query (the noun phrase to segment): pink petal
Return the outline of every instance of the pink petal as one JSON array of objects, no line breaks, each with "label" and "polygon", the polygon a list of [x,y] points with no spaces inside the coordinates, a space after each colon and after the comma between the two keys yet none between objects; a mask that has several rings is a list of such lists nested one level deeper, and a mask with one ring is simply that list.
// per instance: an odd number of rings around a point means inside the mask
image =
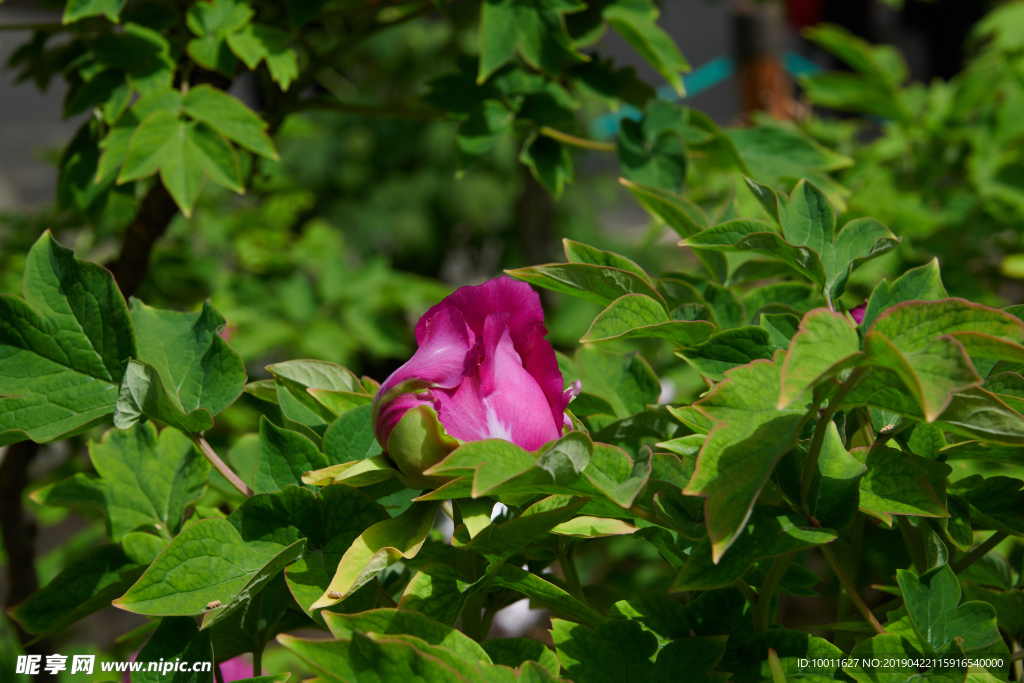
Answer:
[{"label": "pink petal", "polygon": [[528,450],[535,450],[561,435],[562,415],[553,416],[545,393],[539,383],[525,368],[513,342],[509,313],[494,313],[486,317],[483,327],[482,357],[477,367],[470,367],[462,384],[455,390],[438,389],[434,393],[438,406],[438,415],[447,432],[456,439],[467,441],[494,438],[510,441]]},{"label": "pink petal", "polygon": [[[423,336],[417,335],[419,347],[413,357],[391,375],[381,386],[375,396],[373,404],[373,419],[375,435],[379,443],[386,444],[391,430],[409,408],[425,403],[432,403],[429,388],[438,387],[449,389],[458,386],[464,377],[468,353],[475,345],[474,333],[468,328],[460,311],[454,307],[449,306],[441,308],[434,307],[432,316],[428,319],[425,315],[420,321],[424,331]],[[402,386],[410,381],[413,386]]]},{"label": "pink petal", "polygon": [[865,315],[866,307],[866,302],[854,308],[849,311],[851,316],[855,321],[858,325],[862,323]]},{"label": "pink petal", "polygon": [[511,341],[524,369],[533,377],[540,388],[555,422],[560,425],[569,397],[562,396],[563,381],[552,346],[543,337],[548,333],[543,324],[544,317],[539,295],[526,283],[501,276],[477,286],[462,287],[433,307],[421,318],[416,328],[416,341],[422,345],[427,331],[427,323],[437,311],[446,306],[456,306],[463,314],[465,321],[477,340],[483,338],[485,322],[490,315],[503,312],[508,315],[508,327]]}]

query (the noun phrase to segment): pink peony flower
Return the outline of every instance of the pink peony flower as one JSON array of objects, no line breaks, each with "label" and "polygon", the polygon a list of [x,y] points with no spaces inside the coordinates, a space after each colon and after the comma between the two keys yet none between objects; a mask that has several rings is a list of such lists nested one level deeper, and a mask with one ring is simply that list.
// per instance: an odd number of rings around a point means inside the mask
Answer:
[{"label": "pink peony flower", "polygon": [[864,318],[866,307],[866,302],[848,311],[858,325],[862,323]]},{"label": "pink peony flower", "polygon": [[440,483],[421,474],[463,442],[494,438],[506,440],[532,451],[562,435],[563,427],[572,426],[564,412],[569,401],[579,390],[578,385],[563,393],[563,381],[552,346],[547,342],[540,299],[528,284],[504,276],[478,286],[462,287],[426,312],[416,326],[417,353],[382,384],[373,401],[374,434],[386,454],[407,477],[428,487]]}]

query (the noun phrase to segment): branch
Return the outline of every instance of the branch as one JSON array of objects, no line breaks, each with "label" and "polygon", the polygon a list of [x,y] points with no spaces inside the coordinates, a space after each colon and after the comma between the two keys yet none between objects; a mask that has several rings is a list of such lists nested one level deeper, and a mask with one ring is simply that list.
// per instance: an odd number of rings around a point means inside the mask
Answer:
[{"label": "branch", "polygon": [[539,130],[540,134],[567,144],[586,149],[608,152],[615,152],[617,149],[617,145],[613,143],[607,143],[583,138],[572,135],[547,126],[542,126]]},{"label": "branch", "polygon": [[758,592],[757,603],[754,610],[753,617],[754,632],[759,633],[767,629],[769,625],[769,618],[771,599],[783,577],[789,565],[795,557],[795,553],[790,553],[775,558],[761,588]]},{"label": "branch", "polygon": [[992,550],[1008,536],[1005,532],[997,531],[985,541],[967,554],[959,560],[953,563],[950,567],[957,575]]},{"label": "branch", "polygon": [[195,434],[188,434],[189,437],[214,468],[245,497],[251,497],[254,493],[213,450],[203,437]]},{"label": "branch", "polygon": [[178,207],[169,193],[158,179],[142,202],[138,214],[125,231],[120,253],[116,262],[110,265],[119,288],[126,299],[134,294],[138,287],[144,280],[148,272],[151,251],[178,212]]},{"label": "branch", "polygon": [[0,24],[0,30],[5,32],[10,31],[58,31],[67,27],[59,22],[48,22],[46,23],[3,24]]},{"label": "branch", "polygon": [[826,545],[820,546],[820,548],[830,566],[858,610],[879,635],[887,633],[863,600],[854,587],[840,565],[833,551]]}]

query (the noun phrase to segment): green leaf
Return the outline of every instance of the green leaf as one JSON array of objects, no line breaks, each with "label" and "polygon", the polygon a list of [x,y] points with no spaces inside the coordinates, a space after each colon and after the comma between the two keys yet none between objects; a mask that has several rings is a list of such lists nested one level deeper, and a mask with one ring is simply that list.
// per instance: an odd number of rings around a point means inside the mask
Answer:
[{"label": "green leaf", "polygon": [[638,354],[633,352],[622,355],[606,352],[592,345],[586,345],[577,350],[576,357],[581,373],[581,380],[587,391],[607,401],[615,411],[615,417],[624,418],[645,411],[648,405],[657,403],[661,391],[660,382],[648,363]]},{"label": "green leaf", "polygon": [[890,632],[864,640],[854,649],[849,660],[844,666],[843,671],[859,683],[900,683],[918,678],[919,668],[899,660],[911,660],[921,658],[922,654],[915,649],[908,640],[896,633]]},{"label": "green leaf", "polygon": [[416,556],[430,529],[439,503],[433,502],[422,502],[414,504],[398,517],[379,522],[368,528],[354,540],[341,559],[336,572],[323,596],[312,605],[311,610],[326,607],[339,602],[388,567],[404,558],[409,559]]},{"label": "green leaf", "polygon": [[[556,199],[560,197],[566,183],[573,183],[574,175],[572,159],[567,148],[560,142],[544,135],[535,134],[525,142],[519,157],[519,161],[529,168],[534,178],[552,194]],[[484,6],[488,6],[492,3],[488,1]]]},{"label": "green leaf", "polygon": [[897,570],[897,579],[910,617],[916,630],[936,652],[941,654],[949,651],[955,640],[960,639],[964,652],[990,645],[1001,638],[996,623],[996,611],[991,605],[978,601],[967,602],[960,606],[961,590],[960,584],[951,568],[945,564],[922,574],[919,578],[907,570]]},{"label": "green leaf", "polygon": [[867,471],[860,483],[860,509],[885,521],[888,525],[892,525],[891,515],[895,514],[937,517],[948,517],[945,505],[929,482],[930,471],[934,469],[947,474],[952,471],[948,466],[890,448],[879,447],[853,449],[850,453],[867,467]]},{"label": "green leaf", "polygon": [[398,608],[402,610],[416,610],[431,619],[450,626],[455,624],[461,613],[466,600],[475,585],[449,565],[438,563],[427,563],[411,579],[398,603]]},{"label": "green leaf", "polygon": [[323,438],[323,449],[329,464],[333,465],[360,460],[376,455],[381,449],[374,436],[371,419],[372,409],[370,405],[364,405],[355,408],[341,415],[327,429]]},{"label": "green leaf", "polygon": [[[178,661],[187,662],[214,662],[214,656],[209,633],[201,632],[191,617],[169,617],[161,620],[149,641],[138,653],[137,661],[142,662]],[[196,672],[175,672],[171,680],[175,683],[213,683],[214,677],[212,670]],[[133,671],[130,675],[131,683],[165,683],[168,679],[165,672],[150,669],[141,671]]]},{"label": "green leaf", "polygon": [[459,126],[456,137],[456,147],[458,167],[460,173],[476,161],[491,152],[504,136],[512,132],[512,124],[516,115],[500,101],[486,100],[479,104]]},{"label": "green leaf", "polygon": [[182,100],[183,109],[189,116],[210,126],[222,135],[234,141],[243,147],[259,155],[276,161],[279,157],[266,131],[268,124],[238,99],[209,85],[204,84],[190,89]]},{"label": "green leaf", "polygon": [[746,573],[749,567],[757,561],[802,550],[831,542],[838,536],[834,530],[812,526],[804,516],[782,508],[757,505],[739,536],[724,555],[713,556],[712,538],[708,537],[698,542],[672,587],[672,591],[705,590],[729,586]]},{"label": "green leaf", "polygon": [[313,442],[300,433],[277,427],[263,415],[260,419],[259,436],[259,454],[253,477],[253,488],[256,493],[273,492],[291,484],[303,486],[303,473],[327,467],[328,461]]},{"label": "green leaf", "polygon": [[220,335],[226,321],[208,302],[204,302],[202,310],[193,314],[158,310],[133,299],[131,314],[136,332],[139,360],[151,364],[158,372],[165,387],[172,387],[169,396],[177,408],[186,414],[203,407],[211,416],[218,414],[234,402],[243,391],[246,379],[244,364],[241,358]]},{"label": "green leaf", "polygon": [[227,35],[227,43],[234,54],[245,63],[250,70],[255,70],[260,62],[265,62],[274,81],[278,83],[283,91],[287,91],[292,81],[296,79],[299,73],[298,59],[296,53],[289,46],[291,35],[285,31],[261,24],[248,23],[238,31]]},{"label": "green leaf", "polygon": [[[219,71],[226,76],[234,77],[237,61],[226,42],[227,35],[239,30],[252,18],[254,12],[249,5],[235,0],[213,0],[210,2],[196,3],[189,6],[186,15],[187,26],[199,37],[188,42],[187,52],[195,61],[206,69]],[[210,87],[201,84],[197,89]]]},{"label": "green leaf", "polygon": [[[324,521],[322,545],[315,552],[309,552],[286,568],[285,575],[288,587],[301,607],[320,623],[323,623],[322,612],[311,611],[311,607],[326,591],[342,557],[357,538],[371,526],[388,519],[387,513],[382,506],[359,491],[344,485],[332,485],[322,488],[319,494],[323,504],[323,517]],[[378,590],[376,582],[371,581],[329,610],[360,611],[365,610],[364,598],[369,598],[369,607],[374,606]]]},{"label": "green leaf", "polygon": [[482,646],[494,664],[517,668],[529,661],[537,662],[554,676],[558,675],[559,665],[556,654],[543,643],[530,638],[491,638],[483,642]]},{"label": "green leaf", "polygon": [[142,95],[158,90],[171,87],[175,70],[175,61],[171,54],[171,47],[167,38],[157,31],[126,21],[123,32],[105,31],[89,42],[91,51],[98,61],[111,67],[127,70],[133,87]]},{"label": "green leaf", "polygon": [[782,628],[772,628],[755,636],[741,648],[728,650],[720,667],[732,672],[734,682],[771,680],[769,661],[769,648],[775,651],[786,679],[796,681],[807,680],[813,683],[832,680],[844,655],[840,649],[823,638],[815,637],[803,632]]},{"label": "green leaf", "polygon": [[690,66],[669,34],[656,25],[660,12],[654,4],[644,0],[620,1],[607,5],[602,12],[602,18],[620,34],[675,90],[681,96],[685,93],[680,73],[689,71]]},{"label": "green leaf", "polygon": [[[619,182],[629,190],[640,204],[656,221],[666,224],[684,239],[708,227],[710,221],[703,209],[684,197],[668,191],[620,178]],[[715,252],[699,250],[695,253],[711,276],[718,282],[724,282],[728,273],[728,267],[724,256]]]},{"label": "green leaf", "polygon": [[566,31],[563,14],[582,11],[586,6],[574,0],[486,0],[481,7],[479,36],[480,55],[477,83],[481,84],[510,59],[517,47],[524,60],[533,67],[554,74],[559,72],[563,61],[578,62],[587,61],[586,57],[576,52]]},{"label": "green leaf", "polygon": [[747,219],[734,219],[703,231],[680,242],[680,246],[726,252],[750,251],[780,259],[820,286],[825,287],[826,277],[820,256],[813,249],[791,243],[778,233],[771,224],[763,221]]},{"label": "green leaf", "polygon": [[62,19],[62,24],[69,24],[91,16],[105,15],[111,22],[117,23],[121,11],[128,0],[68,0]]},{"label": "green leaf", "polygon": [[972,475],[956,482],[949,487],[949,491],[955,494],[969,506],[971,520],[977,525],[1017,536],[1024,536],[1024,492],[1019,491],[1024,484],[1021,480],[1003,476],[991,476],[983,478],[979,475]]},{"label": "green leaf", "polygon": [[213,426],[213,419],[205,408],[198,408],[188,413],[184,412],[169,392],[157,369],[152,365],[134,360],[127,363],[113,417],[114,425],[120,429],[127,429],[145,418],[154,418],[186,433],[195,434],[208,430]]},{"label": "green leaf", "polygon": [[729,546],[737,540],[760,492],[780,457],[796,444],[809,405],[807,401],[798,401],[785,410],[776,410],[775,403],[785,354],[779,352],[773,361],[757,361],[730,371],[725,382],[720,383],[706,396],[694,404],[705,415],[718,423],[710,432],[698,457],[696,470],[684,494],[704,496],[708,531],[712,546],[713,560],[718,561]]},{"label": "green leaf", "polygon": [[151,423],[137,425],[127,430],[109,430],[101,441],[90,443],[89,455],[98,476],[80,474],[33,491],[32,498],[41,505],[76,507],[89,506],[98,508],[105,515],[108,537],[118,542],[134,527],[151,524],[168,537],[179,532],[186,508],[203,496],[210,469],[209,464],[195,449],[187,437],[173,429],[165,429],[158,437],[156,427]]},{"label": "green leaf", "polygon": [[934,259],[927,264],[908,270],[891,284],[884,280],[874,289],[866,305],[864,317],[861,324],[862,329],[868,330],[883,312],[898,304],[910,301],[934,301],[949,298],[941,281],[938,260]]},{"label": "green leaf", "polygon": [[[818,466],[808,493],[809,512],[823,527],[843,529],[858,509],[860,498],[860,481],[867,471],[866,465],[847,452],[835,422],[829,423],[817,462]],[[799,500],[802,474],[806,461],[808,446],[806,442],[800,444],[782,459],[775,470],[780,486],[792,500]]]},{"label": "green leaf", "polygon": [[678,192],[685,180],[687,164],[686,148],[680,136],[671,130],[652,137],[646,136],[640,123],[626,118],[620,124],[618,140],[618,157],[623,176],[630,181],[672,192]]},{"label": "green leaf", "polygon": [[713,324],[702,321],[681,322],[671,321],[662,304],[647,296],[640,294],[628,294],[617,299],[596,318],[588,331],[580,341],[589,342],[648,337],[664,338],[679,347],[690,346],[701,343],[710,337],[716,328]]},{"label": "green leaf", "polygon": [[500,524],[491,524],[483,529],[463,546],[474,550],[494,565],[503,562],[522,549],[535,539],[572,518],[586,503],[585,499],[579,498],[566,505],[548,509],[543,501],[528,509],[521,516]]},{"label": "green leaf", "polygon": [[653,288],[655,284],[648,274],[636,263],[627,258],[611,252],[600,250],[591,246],[565,238],[562,240],[567,260],[571,263],[586,263],[599,266],[605,266],[615,268],[633,273],[641,278]]},{"label": "green leaf", "polygon": [[481,661],[486,664],[491,664],[492,660],[484,649],[472,639],[451,627],[439,622],[433,621],[417,611],[397,609],[378,609],[351,615],[330,613],[324,613],[325,620],[335,638],[343,640],[351,639],[356,632],[367,634],[392,635],[412,635],[430,644],[445,647],[461,658],[469,662]]},{"label": "green leaf", "polygon": [[[281,573],[271,579],[255,600],[251,599],[224,619],[218,622],[208,630],[218,660],[225,661],[249,652],[262,652],[276,634],[293,630],[316,627],[314,623],[299,607],[289,591]],[[246,680],[256,683],[287,683],[282,678],[290,674],[279,674],[275,677],[269,676]]]},{"label": "green leaf", "polygon": [[161,179],[184,215],[189,216],[200,191],[204,178],[208,177],[218,184],[239,193],[244,192],[238,155],[223,137],[208,125],[200,122],[187,122],[179,118],[177,112],[161,108],[143,120],[133,134],[118,179],[118,184],[147,177],[159,171]]},{"label": "green leaf", "polygon": [[783,409],[802,396],[809,389],[861,361],[860,343],[855,326],[849,319],[828,309],[819,309],[806,315],[800,323],[799,331],[792,338],[782,371],[779,407]]},{"label": "green leaf", "polygon": [[109,605],[111,600],[123,594],[142,573],[142,569],[118,545],[101,545],[91,550],[82,558],[69,563],[52,581],[9,610],[11,617],[28,633],[45,636],[56,633]]},{"label": "green leaf", "polygon": [[579,263],[568,263],[537,266],[505,271],[509,275],[537,286],[571,295],[606,306],[623,295],[636,293],[645,295],[662,304],[667,312],[667,306],[659,293],[655,290],[641,277],[633,273],[615,268]]},{"label": "green leaf", "polygon": [[316,669],[325,681],[346,681],[357,680],[368,683],[388,683],[392,681],[421,681],[432,683],[460,680],[460,676],[440,659],[422,652],[410,641],[382,638],[378,640],[357,632],[353,634],[351,640],[306,640],[283,634],[276,637],[278,642]]},{"label": "green leaf", "polygon": [[267,370],[276,376],[277,402],[280,406],[283,415],[286,419],[309,428],[309,435],[322,437],[331,423],[336,419],[336,415],[313,396],[309,390],[314,389],[360,393],[365,392],[356,376],[341,366],[329,362],[304,361],[288,361],[267,366]]},{"label": "green leaf", "polygon": [[821,257],[827,280],[826,283],[834,300],[844,293],[849,276],[861,261],[876,257],[894,249],[901,242],[889,229],[873,218],[859,218],[851,221],[844,225],[836,237],[834,244],[825,244]]},{"label": "green leaf", "polygon": [[272,541],[246,540],[230,521],[222,519],[204,519],[184,529],[125,594],[113,602],[114,606],[139,614],[158,616],[202,614],[211,610],[204,619],[204,626],[223,618],[242,605],[288,564],[300,556],[305,549],[306,539],[301,539],[286,547]]},{"label": "green leaf", "polygon": [[109,271],[100,266],[75,259],[71,250],[59,246],[48,231],[39,238],[27,255],[23,285],[24,299],[6,295],[0,296],[0,444],[8,444],[29,438],[39,443],[72,436],[102,421],[112,413],[123,374],[123,361],[136,354],[135,335],[127,307]]},{"label": "green leaf", "polygon": [[[724,380],[726,372],[740,366],[744,366],[756,360],[770,360],[777,348],[769,342],[770,336],[766,329],[756,326],[745,326],[716,333],[703,343],[679,350],[676,354],[684,359],[702,375],[718,381]],[[772,392],[779,396],[777,389]]]}]

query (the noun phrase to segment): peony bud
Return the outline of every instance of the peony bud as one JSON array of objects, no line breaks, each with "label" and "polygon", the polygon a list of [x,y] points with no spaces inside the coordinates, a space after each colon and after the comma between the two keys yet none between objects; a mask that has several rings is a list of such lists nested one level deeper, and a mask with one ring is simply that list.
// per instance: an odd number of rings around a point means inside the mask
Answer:
[{"label": "peony bud", "polygon": [[564,411],[570,399],[580,391],[577,385],[563,393],[563,381],[553,349],[547,341],[540,299],[528,284],[503,277],[476,286],[459,289],[426,312],[416,326],[417,353],[382,384],[374,399],[372,416],[375,437],[393,463],[405,475],[428,488],[436,486],[445,480],[421,476],[423,471],[443,459],[462,442],[496,438],[510,441],[531,452],[560,437],[565,427],[572,427]]}]

